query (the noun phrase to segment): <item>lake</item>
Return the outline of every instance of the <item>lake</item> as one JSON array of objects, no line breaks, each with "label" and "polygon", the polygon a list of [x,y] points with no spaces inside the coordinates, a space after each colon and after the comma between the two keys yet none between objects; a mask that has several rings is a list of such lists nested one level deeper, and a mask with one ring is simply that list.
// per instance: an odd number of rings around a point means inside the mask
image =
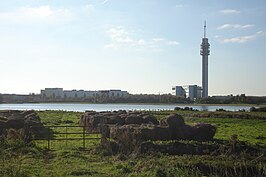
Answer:
[{"label": "lake", "polygon": [[0,104],[0,110],[57,110],[72,111],[83,112],[87,110],[102,111],[129,110],[154,110],[158,111],[161,110],[172,110],[176,107],[182,107],[180,108],[188,107],[192,107],[193,109],[210,111],[214,111],[217,109],[222,109],[230,111],[246,110],[250,110],[250,106],[246,106],[242,105],[238,106],[226,105],[214,105],[202,106],[198,105],[170,104],[86,104],[80,103],[82,104],[76,103],[25,103],[23,104]]}]

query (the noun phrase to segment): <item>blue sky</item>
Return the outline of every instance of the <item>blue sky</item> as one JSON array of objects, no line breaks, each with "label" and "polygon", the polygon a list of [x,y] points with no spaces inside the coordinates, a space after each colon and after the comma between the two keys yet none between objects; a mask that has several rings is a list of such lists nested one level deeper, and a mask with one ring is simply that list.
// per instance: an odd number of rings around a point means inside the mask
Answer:
[{"label": "blue sky", "polygon": [[0,93],[39,93],[44,87],[62,87],[66,89],[83,89],[88,90],[111,89],[119,89],[126,90],[132,93],[170,93],[173,85],[201,84],[201,57],[198,53],[203,33],[203,25],[205,18],[207,22],[207,36],[211,45],[211,54],[209,58],[209,95],[239,94],[244,93],[248,95],[266,95],[266,8],[266,0],[206,0],[202,1],[196,0],[47,0],[0,0],[0,76],[1,80]]}]

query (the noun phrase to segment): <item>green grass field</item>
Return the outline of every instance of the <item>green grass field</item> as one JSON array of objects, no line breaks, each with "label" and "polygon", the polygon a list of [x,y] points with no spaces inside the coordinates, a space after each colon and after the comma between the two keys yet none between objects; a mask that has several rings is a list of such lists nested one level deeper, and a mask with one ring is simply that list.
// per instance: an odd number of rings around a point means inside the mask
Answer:
[{"label": "green grass field", "polygon": [[[83,145],[83,141],[51,141],[51,151],[47,151],[47,140],[36,141],[30,146],[25,145],[22,141],[1,140],[0,149],[0,176],[17,176],[21,177],[26,176],[52,176],[56,177],[61,176],[152,176],[204,176],[207,168],[209,176],[222,176],[226,174],[233,177],[232,167],[236,171],[243,168],[250,169],[256,168],[260,170],[259,176],[266,175],[265,156],[257,157],[247,157],[243,154],[239,156],[230,156],[223,154],[219,156],[203,155],[170,155],[158,153],[150,154],[133,154],[126,156],[122,154],[106,156],[100,145],[100,139],[86,141],[86,150],[82,149]],[[232,134],[238,134],[238,141],[243,141],[252,146],[258,146],[261,148],[266,148],[266,120],[247,119],[213,118],[198,118],[191,116],[194,113],[190,111],[178,111],[178,113],[183,115],[186,123],[192,124],[200,122],[215,124],[217,127],[216,140],[220,140],[226,143]],[[78,125],[80,116],[84,113],[75,112],[53,111],[40,111],[38,113],[44,125]],[[167,111],[165,112],[152,112],[159,119],[167,115],[172,112]],[[82,128],[69,128],[66,132],[73,132],[82,131]],[[65,128],[57,128],[52,131],[61,132],[65,132]],[[80,135],[67,135],[70,137],[77,137]],[[89,135],[95,137],[98,135]],[[266,116],[264,112],[262,116]]]}]

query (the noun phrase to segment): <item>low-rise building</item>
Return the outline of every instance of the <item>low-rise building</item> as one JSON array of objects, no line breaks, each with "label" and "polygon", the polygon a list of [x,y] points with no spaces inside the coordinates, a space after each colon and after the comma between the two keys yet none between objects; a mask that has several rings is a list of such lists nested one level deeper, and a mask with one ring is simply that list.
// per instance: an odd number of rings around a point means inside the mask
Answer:
[{"label": "low-rise building", "polygon": [[41,90],[41,98],[45,99],[50,98],[50,99],[59,98],[69,99],[70,98],[84,98],[101,97],[123,97],[127,95],[128,95],[128,93],[127,91],[117,90],[105,90],[93,91],[75,90],[63,90],[63,88],[46,88],[43,90]]},{"label": "low-rise building", "polygon": [[196,100],[194,99],[201,98],[202,96],[202,90],[200,86],[194,85],[187,85],[183,86],[173,86],[172,89],[172,94],[176,96],[190,98],[192,100]]},{"label": "low-rise building", "polygon": [[182,87],[185,89],[187,97],[188,98],[191,100],[196,100],[194,99],[201,98],[202,96],[202,90],[200,86],[196,85],[187,85]]},{"label": "low-rise building", "polygon": [[64,95],[63,88],[46,88],[43,90],[41,90],[41,97],[44,98],[63,98]]},{"label": "low-rise building", "polygon": [[172,95],[178,96],[181,97],[186,97],[186,93],[183,87],[181,86],[173,86],[172,89]]}]

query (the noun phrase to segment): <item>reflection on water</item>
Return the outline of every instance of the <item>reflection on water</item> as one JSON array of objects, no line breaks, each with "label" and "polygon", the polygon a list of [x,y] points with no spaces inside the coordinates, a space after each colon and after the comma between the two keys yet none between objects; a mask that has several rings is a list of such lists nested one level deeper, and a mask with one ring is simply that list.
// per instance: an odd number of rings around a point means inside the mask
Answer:
[{"label": "reflection on water", "polygon": [[[206,111],[208,111],[208,106],[201,106],[201,110]],[[215,110],[216,110],[216,109],[215,108]]]},{"label": "reflection on water", "polygon": [[125,110],[154,110],[158,111],[159,110],[172,110],[176,107],[184,108],[185,107],[192,107],[193,109],[209,111],[214,111],[217,109],[222,109],[230,111],[246,110],[250,110],[250,106],[228,106],[224,105],[216,106],[218,105],[199,106],[188,105],[168,104],[170,105],[165,104],[161,105],[151,104],[83,104],[63,103],[65,104],[57,103],[26,103],[24,104],[0,104],[0,110],[56,110],[73,111],[84,112],[85,110],[104,111]]}]

